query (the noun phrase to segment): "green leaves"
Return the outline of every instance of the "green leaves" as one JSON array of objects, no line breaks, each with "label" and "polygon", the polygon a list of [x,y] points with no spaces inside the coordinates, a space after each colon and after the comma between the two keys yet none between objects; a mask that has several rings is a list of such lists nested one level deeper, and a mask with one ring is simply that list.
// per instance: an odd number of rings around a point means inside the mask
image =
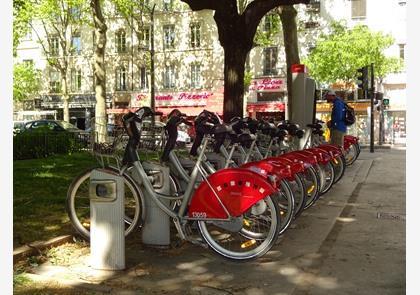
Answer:
[{"label": "green leaves", "polygon": [[346,28],[342,23],[334,22],[331,25],[331,33],[321,36],[316,45],[304,62],[308,67],[312,76],[321,82],[326,83],[333,83],[338,81],[349,82],[354,82],[356,79],[357,69],[369,64],[374,63],[376,76],[382,78],[391,72],[398,71],[401,67],[401,63],[398,58],[394,58],[385,56],[384,51],[394,43],[392,36],[377,32],[370,31],[366,26],[358,25],[351,29]]},{"label": "green leaves", "polygon": [[40,90],[41,86],[41,74],[39,70],[35,69],[32,63],[20,63],[14,65],[13,74],[13,100],[19,101],[30,98],[31,96],[35,94]]}]

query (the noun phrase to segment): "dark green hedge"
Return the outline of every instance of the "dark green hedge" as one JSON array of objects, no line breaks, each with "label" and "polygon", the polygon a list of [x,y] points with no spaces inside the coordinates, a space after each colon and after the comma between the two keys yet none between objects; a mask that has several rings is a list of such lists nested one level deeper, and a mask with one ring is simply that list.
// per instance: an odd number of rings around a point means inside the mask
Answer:
[{"label": "dark green hedge", "polygon": [[89,145],[89,139],[87,135],[68,132],[24,132],[13,137],[13,149],[14,151],[13,156],[14,160],[29,159],[40,158],[47,157],[54,154],[67,154],[84,150],[87,150]]}]

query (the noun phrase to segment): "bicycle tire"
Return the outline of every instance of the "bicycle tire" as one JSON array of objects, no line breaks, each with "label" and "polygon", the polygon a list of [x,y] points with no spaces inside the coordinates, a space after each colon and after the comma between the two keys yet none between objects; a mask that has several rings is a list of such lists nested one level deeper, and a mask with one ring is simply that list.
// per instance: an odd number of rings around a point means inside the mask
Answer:
[{"label": "bicycle tire", "polygon": [[334,169],[334,184],[336,183],[343,177],[346,167],[344,155],[341,155],[338,157],[334,159],[338,162],[336,163],[333,159],[332,161],[332,165]]},{"label": "bicycle tire", "polygon": [[356,144],[352,144],[346,152],[345,155],[345,160],[346,166],[349,166],[353,164],[357,159],[360,153],[360,146],[357,142]]},{"label": "bicycle tire", "polygon": [[324,164],[320,164],[321,169],[326,173],[325,181],[325,185],[324,186],[321,190],[320,195],[323,195],[329,191],[334,183],[334,169],[331,163],[331,161],[327,162],[329,163]]},{"label": "bicycle tire", "polygon": [[307,168],[303,176],[305,186],[305,190],[307,194],[307,201],[304,207],[304,211],[314,205],[319,198],[320,196],[320,177],[314,167],[311,166]]},{"label": "bicycle tire", "polygon": [[290,186],[287,181],[281,180],[280,184],[281,188],[276,195],[273,196],[277,203],[279,207],[280,213],[280,224],[279,235],[283,234],[290,225],[295,215],[295,201],[294,194]]},{"label": "bicycle tire", "polygon": [[[70,185],[67,193],[66,204],[66,212],[74,229],[86,240],[90,240],[90,210],[89,208],[90,204],[88,186],[91,172],[100,167],[96,167],[84,171],[76,177],[74,179]],[[133,200],[125,200],[125,215],[124,220],[126,225],[125,236],[127,236],[134,231],[137,227],[141,226],[145,218],[145,209],[144,199],[141,191],[137,188],[133,179],[126,173],[123,175],[125,187],[126,199],[127,197],[127,187],[130,191],[131,196]],[[80,210],[83,214],[76,213],[79,209],[76,205],[76,198],[81,199],[82,205],[84,205]],[[109,172],[118,173],[117,169],[111,167],[101,168],[101,169],[111,171]],[[127,214],[129,210],[131,211],[133,207],[133,202],[134,200],[134,213]]]},{"label": "bicycle tire", "polygon": [[[263,224],[269,222],[268,231],[260,240],[245,237],[239,230],[234,232],[227,230],[223,233],[224,229],[217,225],[213,221],[207,220],[198,221],[198,225],[200,233],[203,239],[215,253],[216,253],[227,259],[237,261],[247,261],[255,259],[262,256],[272,248],[276,241],[278,236],[280,224],[279,220],[280,216],[278,204],[271,196],[269,196],[262,200],[267,207],[263,214],[269,211],[270,215],[269,217],[261,217],[257,220],[252,218],[258,217],[252,213],[253,209],[259,202],[247,211],[244,215],[252,220],[252,224]],[[227,248],[228,246],[232,246],[235,243],[233,250]],[[254,233],[258,231],[253,229]],[[252,249],[247,249],[252,247]]]}]

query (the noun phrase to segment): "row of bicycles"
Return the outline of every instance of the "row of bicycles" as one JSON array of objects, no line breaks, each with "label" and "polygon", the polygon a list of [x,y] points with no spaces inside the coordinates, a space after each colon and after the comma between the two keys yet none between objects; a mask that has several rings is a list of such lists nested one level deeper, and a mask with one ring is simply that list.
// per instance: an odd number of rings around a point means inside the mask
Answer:
[{"label": "row of bicycles", "polygon": [[[191,242],[211,249],[225,258],[240,261],[255,259],[267,253],[303,211],[311,207],[343,177],[347,166],[353,164],[361,152],[357,137],[345,136],[344,147],[324,143],[322,122],[318,121],[303,128],[288,121],[276,123],[248,118],[234,118],[229,122],[223,122],[217,114],[204,110],[190,123],[187,116],[176,109],[171,112],[164,127],[155,127],[147,118],[156,115],[149,107],[143,107],[122,117],[123,128],[111,136],[109,143],[93,143],[93,150],[103,170],[122,176],[125,184],[125,236],[129,235],[145,225],[144,220],[148,213],[145,204],[145,198],[149,198],[172,220],[179,239]],[[90,237],[89,182],[92,168],[76,177],[70,186],[67,195],[66,207],[71,223],[80,235],[86,239]],[[157,164],[170,168],[170,194],[162,194],[156,190],[156,183],[163,180],[155,173],[150,173],[145,167],[143,155],[146,150],[162,148]],[[177,148],[178,128],[180,124],[194,125],[196,135],[190,150]]]}]

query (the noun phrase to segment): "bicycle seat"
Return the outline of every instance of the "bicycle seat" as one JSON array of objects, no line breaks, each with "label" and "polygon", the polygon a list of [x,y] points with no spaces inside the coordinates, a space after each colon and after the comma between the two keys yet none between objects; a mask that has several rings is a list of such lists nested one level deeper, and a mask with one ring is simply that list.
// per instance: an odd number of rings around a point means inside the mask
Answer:
[{"label": "bicycle seat", "polygon": [[308,124],[305,126],[315,129],[322,129],[322,125],[318,123],[314,123],[316,124]]}]

